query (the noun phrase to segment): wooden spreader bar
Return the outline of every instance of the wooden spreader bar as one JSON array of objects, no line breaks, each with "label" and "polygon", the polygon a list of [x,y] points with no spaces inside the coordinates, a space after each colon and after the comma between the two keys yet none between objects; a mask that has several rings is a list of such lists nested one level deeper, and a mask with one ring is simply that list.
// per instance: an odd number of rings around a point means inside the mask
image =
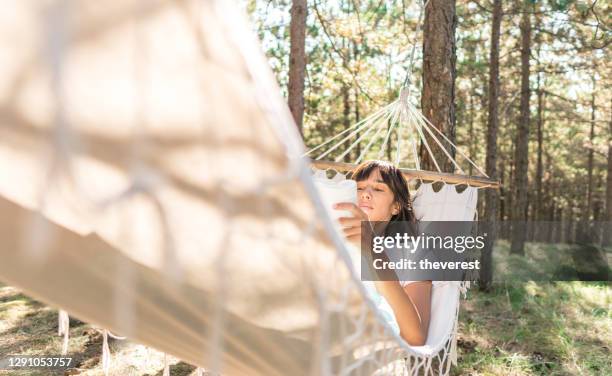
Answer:
[{"label": "wooden spreader bar", "polygon": [[[412,169],[400,168],[401,173],[409,180],[412,179],[420,179],[428,181],[439,181],[454,184],[467,184],[476,187],[489,187],[498,189],[500,185],[499,181],[493,180],[489,178],[478,176],[463,175],[448,173],[444,173]],[[340,172],[350,171],[356,168],[358,164],[317,160],[313,160],[312,163],[316,168],[323,169],[333,169]]]}]

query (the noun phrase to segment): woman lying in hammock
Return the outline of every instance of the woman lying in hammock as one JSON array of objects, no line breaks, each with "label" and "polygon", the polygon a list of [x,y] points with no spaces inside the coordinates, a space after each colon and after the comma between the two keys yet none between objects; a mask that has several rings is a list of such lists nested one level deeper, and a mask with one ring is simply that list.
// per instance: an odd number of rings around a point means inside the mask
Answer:
[{"label": "woman lying in hammock", "polygon": [[[358,166],[352,173],[352,177],[357,183],[357,204],[351,203],[342,203],[336,204],[335,209],[352,211],[353,216],[340,218],[346,238],[358,247],[361,247],[361,221],[382,222],[404,221],[411,222],[416,221],[412,207],[407,181],[398,168],[387,162],[379,161],[367,161]],[[393,311],[399,326],[400,334],[410,345],[417,346],[424,345],[427,339],[430,317],[430,309],[432,285],[432,281],[418,281],[407,284],[399,282],[396,277],[394,280],[376,281],[376,287],[380,294],[387,300]]]}]

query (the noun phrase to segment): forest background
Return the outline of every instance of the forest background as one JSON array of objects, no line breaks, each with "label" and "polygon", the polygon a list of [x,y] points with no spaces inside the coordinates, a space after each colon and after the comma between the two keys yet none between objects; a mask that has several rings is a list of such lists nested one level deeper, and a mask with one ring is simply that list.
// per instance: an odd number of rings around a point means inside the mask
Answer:
[{"label": "forest background", "polygon": [[[480,219],[551,221],[612,221],[612,108],[610,44],[612,40],[610,2],[561,0],[521,1],[482,0],[430,1],[429,7],[445,12],[443,22],[426,12],[423,26],[417,27],[421,2],[404,0],[294,0],[249,0],[244,3],[262,42],[270,63],[285,94],[308,148],[317,146],[397,98],[408,73],[415,101],[428,115],[422,98],[431,94],[423,84],[423,45],[433,38],[447,37],[452,44],[449,48],[453,65],[454,91],[449,99],[452,114],[445,124],[434,116],[429,118],[491,176],[501,182],[501,188],[490,193],[479,205]],[[417,45],[413,68],[409,67],[411,48],[415,40]],[[345,157],[346,162],[357,159],[359,147]],[[299,31],[300,21],[305,25],[303,35]],[[496,17],[499,36],[494,35]],[[473,169],[466,164],[466,172],[473,174]],[[303,88],[299,84],[301,72],[303,76]],[[299,45],[305,46],[300,57]],[[493,209],[487,214],[485,205]]]}]

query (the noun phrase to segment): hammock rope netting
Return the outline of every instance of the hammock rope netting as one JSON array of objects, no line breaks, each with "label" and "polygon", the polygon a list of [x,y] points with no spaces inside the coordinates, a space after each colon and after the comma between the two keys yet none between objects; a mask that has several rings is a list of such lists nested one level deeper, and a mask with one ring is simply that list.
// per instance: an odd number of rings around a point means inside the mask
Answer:
[{"label": "hammock rope netting", "polygon": [[[433,286],[431,327],[427,346],[411,347],[395,332],[358,276],[351,253],[326,209],[324,195],[318,191],[300,138],[273,75],[241,11],[230,1],[192,1],[90,1],[14,2],[6,6],[0,34],[13,36],[0,42],[0,53],[9,57],[0,68],[5,84],[0,85],[0,238],[0,280],[60,310],[58,332],[64,339],[62,353],[71,353],[69,315],[103,329],[103,371],[116,374],[108,347],[108,337],[123,336],[174,356],[207,371],[224,374],[447,374],[456,358],[456,337],[459,294],[466,284],[450,282]],[[419,136],[439,134],[403,95],[397,100],[354,128],[374,138],[381,134],[412,129]],[[447,219],[431,202],[454,204],[458,220],[473,219],[477,188],[468,187],[470,194],[459,195],[451,185],[437,193],[426,183],[416,193],[415,210],[431,220]],[[405,160],[417,142],[397,135],[395,163]]]}]

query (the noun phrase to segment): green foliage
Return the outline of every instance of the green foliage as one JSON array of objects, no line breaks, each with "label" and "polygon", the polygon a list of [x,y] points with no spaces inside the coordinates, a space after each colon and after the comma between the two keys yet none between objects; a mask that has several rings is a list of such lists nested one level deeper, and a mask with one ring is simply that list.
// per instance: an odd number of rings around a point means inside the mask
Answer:
[{"label": "green foliage", "polygon": [[[610,2],[580,2],[569,0],[535,1],[532,7],[531,104],[531,123],[529,154],[529,190],[535,192],[537,159],[538,89],[543,92],[542,126],[543,140],[543,211],[550,214],[554,210],[580,217],[586,195],[588,147],[595,150],[593,172],[594,206],[603,207],[611,93],[612,61],[608,46],[612,41],[612,34],[604,23],[610,11]],[[306,46],[308,59],[305,94],[305,144],[313,148],[396,98],[408,71],[407,62],[414,38],[419,11],[419,2],[395,0],[339,1],[309,0]],[[488,107],[488,86],[492,1],[476,2],[461,0],[456,2],[457,24],[456,34],[457,76],[455,90],[457,144],[481,166],[485,166]],[[509,192],[514,155],[514,142],[520,94],[520,34],[521,2],[503,2],[502,33],[500,47],[500,75],[498,151],[498,171],[503,172],[504,189]],[[249,0],[247,6],[281,87],[286,90],[288,73],[290,1]],[[419,34],[411,82],[417,88],[421,87],[421,38]],[[595,90],[595,136],[591,145],[590,138],[591,94]],[[417,89],[415,103],[420,101]]]}]

